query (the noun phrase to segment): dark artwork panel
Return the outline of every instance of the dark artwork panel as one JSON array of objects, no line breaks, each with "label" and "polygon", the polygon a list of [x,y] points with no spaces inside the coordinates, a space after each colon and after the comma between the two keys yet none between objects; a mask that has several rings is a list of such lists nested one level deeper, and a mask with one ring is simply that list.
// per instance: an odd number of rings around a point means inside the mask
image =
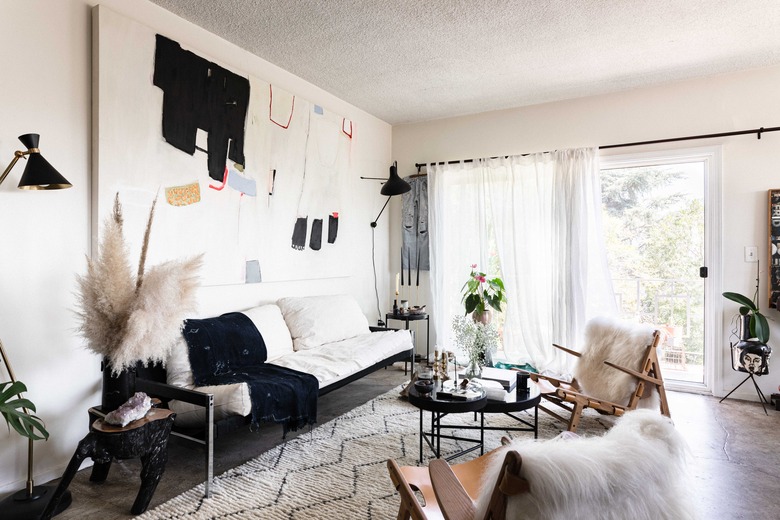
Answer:
[{"label": "dark artwork panel", "polygon": [[306,234],[308,225],[307,218],[299,217],[296,221],[294,227],[291,243],[291,247],[296,250],[303,250],[305,247]]},{"label": "dark artwork panel", "polygon": [[312,250],[319,251],[322,245],[323,219],[314,219],[312,223],[312,227],[310,239],[310,247]]},{"label": "dark artwork panel", "polygon": [[338,215],[329,215],[328,236],[328,243],[331,244],[335,243],[338,233]]},{"label": "dark artwork panel", "polygon": [[183,50],[179,43],[157,34],[156,45],[153,84],[163,90],[162,135],[169,144],[191,155],[195,153],[197,128],[208,132],[208,166],[209,176],[216,181],[223,181],[226,157],[239,164],[245,165],[244,148],[245,123],[249,104],[250,87],[248,79],[233,73],[189,51]]}]

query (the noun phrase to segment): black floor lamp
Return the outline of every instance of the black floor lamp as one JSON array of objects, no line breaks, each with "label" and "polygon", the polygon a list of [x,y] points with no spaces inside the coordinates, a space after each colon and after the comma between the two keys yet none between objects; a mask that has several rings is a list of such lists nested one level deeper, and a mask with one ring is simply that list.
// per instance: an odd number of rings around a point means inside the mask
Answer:
[{"label": "black floor lamp", "polygon": [[[34,190],[63,189],[73,186],[40,154],[38,147],[39,139],[39,134],[26,134],[19,137],[23,145],[27,147],[27,151],[16,151],[11,162],[0,176],[0,185],[4,181],[19,159],[26,159],[27,163],[18,185],[19,189]],[[36,519],[40,517],[54,491],[54,486],[35,486],[32,476],[33,470],[33,438],[28,436],[28,462],[26,488],[15,493],[0,502],[0,517],[7,520],[18,519]],[[0,341],[0,355],[12,382],[16,380],[5,350]],[[71,502],[71,497],[69,492],[60,503],[56,515],[68,507]]]},{"label": "black floor lamp", "polygon": [[389,176],[387,179],[367,177],[361,177],[361,179],[381,180],[385,181],[380,191],[382,195],[387,196],[387,200],[380,211],[375,220],[370,223],[372,230],[372,261],[376,300],[378,316],[378,326],[385,326],[380,308],[377,283],[375,256],[375,230],[378,221],[381,215],[388,204],[392,196],[400,195],[410,191],[411,187],[407,182],[400,178],[397,172],[397,162],[394,162],[389,171]]}]

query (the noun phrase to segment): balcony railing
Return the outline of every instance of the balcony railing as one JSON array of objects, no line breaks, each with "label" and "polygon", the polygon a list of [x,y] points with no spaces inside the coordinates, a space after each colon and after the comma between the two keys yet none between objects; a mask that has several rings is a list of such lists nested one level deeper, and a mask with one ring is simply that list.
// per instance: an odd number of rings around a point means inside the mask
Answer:
[{"label": "balcony railing", "polygon": [[665,363],[684,366],[688,364],[703,365],[703,285],[700,278],[684,279],[640,278],[617,278],[613,280],[616,302],[622,318],[643,323],[650,323],[666,329],[667,340],[663,347]]}]

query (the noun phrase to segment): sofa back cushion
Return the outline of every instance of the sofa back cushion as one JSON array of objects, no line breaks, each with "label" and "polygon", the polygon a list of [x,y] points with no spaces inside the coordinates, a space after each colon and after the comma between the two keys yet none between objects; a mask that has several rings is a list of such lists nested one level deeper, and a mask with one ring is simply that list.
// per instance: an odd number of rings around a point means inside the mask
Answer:
[{"label": "sofa back cushion", "polygon": [[286,355],[294,352],[292,336],[286,324],[279,307],[274,304],[269,304],[241,311],[250,318],[262,336],[266,345],[268,362],[274,360]]},{"label": "sofa back cushion", "polygon": [[348,295],[334,295],[332,296],[290,297],[279,299],[277,303],[291,333],[295,350],[305,350],[318,347],[324,344],[346,339],[370,332],[367,319],[360,309],[355,299]]}]

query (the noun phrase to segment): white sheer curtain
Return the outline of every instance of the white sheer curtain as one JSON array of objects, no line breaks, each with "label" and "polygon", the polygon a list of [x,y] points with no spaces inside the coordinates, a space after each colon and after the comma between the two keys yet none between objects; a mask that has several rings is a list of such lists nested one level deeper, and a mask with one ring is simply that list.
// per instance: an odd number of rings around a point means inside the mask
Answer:
[{"label": "white sheer curtain", "polygon": [[478,161],[470,164],[429,166],[431,238],[431,270],[434,323],[439,340],[447,344],[452,316],[462,311],[459,291],[468,273],[468,266],[478,258],[480,267],[487,265],[489,232],[493,234],[509,301],[505,308],[504,349],[511,360],[529,361],[538,369],[564,373],[570,370],[570,360],[551,346],[553,342],[576,347],[587,319],[597,314],[613,313],[615,307],[601,230],[601,199],[597,149],[578,149]]},{"label": "white sheer curtain", "polygon": [[453,165],[428,165],[430,252],[430,276],[433,324],[437,337],[437,345],[446,350],[452,350],[451,325],[453,317],[463,313],[460,291],[470,272],[469,266],[474,263],[484,266],[487,261],[487,251],[488,229],[486,223],[487,211],[485,205],[484,183],[480,181],[479,168],[473,163],[460,163]]}]

